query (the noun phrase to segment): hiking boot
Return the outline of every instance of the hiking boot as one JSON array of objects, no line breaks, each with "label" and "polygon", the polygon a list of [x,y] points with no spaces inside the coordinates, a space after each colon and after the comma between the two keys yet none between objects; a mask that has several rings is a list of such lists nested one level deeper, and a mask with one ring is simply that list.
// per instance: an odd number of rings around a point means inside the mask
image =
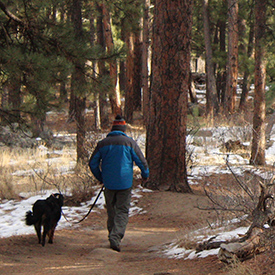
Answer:
[{"label": "hiking boot", "polygon": [[110,242],[110,248],[118,252],[122,251],[120,249],[120,245],[118,244],[113,243],[115,242]]}]

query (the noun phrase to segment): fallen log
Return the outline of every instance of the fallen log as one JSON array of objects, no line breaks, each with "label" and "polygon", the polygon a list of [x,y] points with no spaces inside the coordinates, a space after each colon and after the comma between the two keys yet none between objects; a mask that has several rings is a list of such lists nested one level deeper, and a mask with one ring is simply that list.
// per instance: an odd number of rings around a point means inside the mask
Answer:
[{"label": "fallen log", "polygon": [[[225,244],[225,243],[220,245],[220,249],[218,254],[218,258],[222,261],[227,263],[231,263],[235,261],[243,261],[248,259],[252,257],[257,254],[264,252],[269,246],[265,245],[267,239],[266,236],[273,224],[274,216],[274,209],[268,208],[267,205],[267,201],[274,198],[271,194],[266,194],[267,186],[260,182],[261,191],[258,203],[256,207],[252,213],[253,221],[251,225],[245,235],[237,241],[235,241]],[[270,228],[265,228],[265,224],[269,224]]]},{"label": "fallen log", "polygon": [[233,239],[229,241],[221,241],[217,242],[213,241],[214,237],[203,243],[198,245],[196,249],[198,252],[207,249],[220,248],[218,253],[218,257],[221,261],[229,264],[238,261],[243,261],[248,259],[252,257],[257,254],[262,253],[271,246],[267,243],[273,233],[275,226],[275,214],[274,207],[267,207],[267,203],[270,199],[273,200],[273,196],[269,193],[267,193],[267,187],[270,187],[272,185],[265,185],[262,183],[260,183],[261,190],[258,202],[256,207],[252,212],[252,216],[253,220],[251,225],[247,231],[242,237]]},{"label": "fallen log", "polygon": [[218,254],[218,258],[223,262],[228,263],[232,263],[238,261],[243,261],[252,257],[257,254],[262,253],[265,249],[266,248],[261,246],[261,237],[263,232],[264,231],[258,228],[254,228],[251,233],[250,237],[246,240],[242,242],[233,242],[225,244],[225,243],[220,245],[220,249]]}]

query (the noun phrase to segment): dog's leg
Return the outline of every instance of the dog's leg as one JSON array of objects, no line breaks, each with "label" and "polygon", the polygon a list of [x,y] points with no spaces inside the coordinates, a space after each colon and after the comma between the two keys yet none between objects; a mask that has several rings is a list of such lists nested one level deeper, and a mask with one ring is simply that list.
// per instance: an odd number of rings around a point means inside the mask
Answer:
[{"label": "dog's leg", "polygon": [[45,244],[46,236],[47,234],[45,230],[45,225],[44,227],[42,239],[42,246],[46,245]]},{"label": "dog's leg", "polygon": [[48,233],[49,241],[48,241],[51,245],[53,242],[53,241],[55,229],[57,225],[57,223],[54,223]]},{"label": "dog's leg", "polygon": [[37,222],[35,225],[35,229],[37,234],[38,240],[39,245],[41,242],[41,222]]},{"label": "dog's leg", "polygon": [[42,246],[44,246],[45,245],[46,237],[48,234],[50,230],[50,226],[48,222],[47,221],[44,225],[43,233],[42,240]]}]

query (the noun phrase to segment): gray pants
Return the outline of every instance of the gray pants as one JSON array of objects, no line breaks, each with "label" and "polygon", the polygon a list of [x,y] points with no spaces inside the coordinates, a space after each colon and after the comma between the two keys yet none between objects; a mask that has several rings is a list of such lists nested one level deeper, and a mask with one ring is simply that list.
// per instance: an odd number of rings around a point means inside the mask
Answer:
[{"label": "gray pants", "polygon": [[104,193],[105,198],[108,217],[107,222],[107,228],[109,233],[108,237],[110,242],[115,243],[113,244],[120,245],[121,240],[124,236],[126,228],[128,221],[128,217],[131,199],[131,188],[124,190],[112,190],[105,188]]}]

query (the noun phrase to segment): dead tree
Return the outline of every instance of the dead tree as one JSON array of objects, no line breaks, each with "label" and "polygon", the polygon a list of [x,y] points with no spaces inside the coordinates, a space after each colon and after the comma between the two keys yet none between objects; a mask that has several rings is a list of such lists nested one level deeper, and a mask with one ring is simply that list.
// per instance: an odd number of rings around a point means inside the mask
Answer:
[{"label": "dead tree", "polygon": [[[268,202],[270,199],[273,200],[273,195],[267,192],[267,186],[260,182],[261,191],[258,203],[256,207],[252,213],[253,220],[251,225],[246,233],[243,237],[236,241],[231,242],[226,244],[221,244],[218,256],[221,261],[228,263],[238,260],[243,261],[250,258],[256,254],[266,251],[268,249],[268,245],[266,245],[267,235],[273,228],[275,224],[274,222],[275,214],[273,207],[267,207]],[[265,228],[266,223],[269,227]]]},{"label": "dead tree", "polygon": [[275,230],[275,210],[270,202],[273,201],[273,195],[268,192],[269,188],[274,185],[273,183],[275,176],[271,179],[270,184],[265,184],[260,181],[260,188],[261,190],[257,205],[254,209],[251,214],[252,218],[252,223],[247,231],[244,236],[227,241],[214,242],[214,237],[205,242],[200,244],[196,247],[197,252],[201,251],[220,247],[218,258],[222,261],[229,264],[238,261],[243,261],[248,259],[252,257],[257,254],[261,253],[267,250],[270,246],[267,242],[267,240],[272,233],[273,235],[273,230]]}]

